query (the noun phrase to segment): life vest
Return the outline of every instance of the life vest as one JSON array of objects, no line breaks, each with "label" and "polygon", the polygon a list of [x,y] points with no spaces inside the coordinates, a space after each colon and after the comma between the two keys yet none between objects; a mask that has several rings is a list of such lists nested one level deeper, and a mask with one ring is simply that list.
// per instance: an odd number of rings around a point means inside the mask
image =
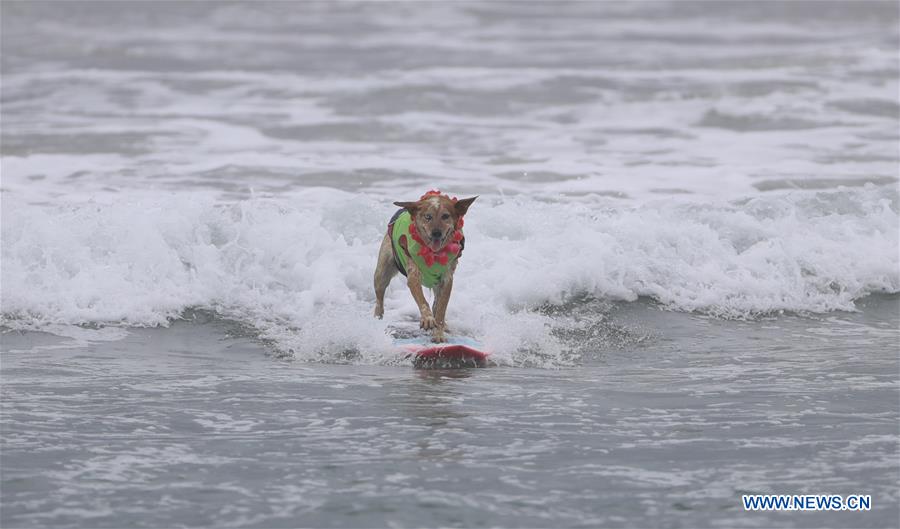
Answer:
[{"label": "life vest", "polygon": [[[458,219],[457,227],[452,240],[438,252],[434,252],[425,244],[419,236],[409,211],[402,209],[395,213],[389,224],[389,232],[391,237],[395,261],[401,273],[406,277],[408,268],[408,255],[420,272],[423,286],[430,288],[436,286],[461,253],[464,245],[464,239],[462,231],[462,218]],[[401,237],[405,238],[406,250],[400,245]]]}]

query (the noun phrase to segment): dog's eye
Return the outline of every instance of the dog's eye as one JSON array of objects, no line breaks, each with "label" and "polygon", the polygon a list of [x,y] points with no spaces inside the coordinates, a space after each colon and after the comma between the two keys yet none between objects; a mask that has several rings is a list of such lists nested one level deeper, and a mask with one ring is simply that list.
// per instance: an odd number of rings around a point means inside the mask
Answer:
[{"label": "dog's eye", "polygon": [[424,217],[426,221],[431,221],[432,219],[432,215],[428,214],[427,213]]},{"label": "dog's eye", "polygon": [[444,220],[448,220],[450,217],[451,216],[447,213],[445,213],[442,215],[442,219]]}]

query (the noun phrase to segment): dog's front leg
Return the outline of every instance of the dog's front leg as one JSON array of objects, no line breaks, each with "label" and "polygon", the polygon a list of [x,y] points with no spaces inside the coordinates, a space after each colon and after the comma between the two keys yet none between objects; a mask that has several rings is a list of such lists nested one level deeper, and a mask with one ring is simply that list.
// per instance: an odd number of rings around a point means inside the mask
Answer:
[{"label": "dog's front leg", "polygon": [[[420,311],[420,328],[427,330],[434,329],[436,325],[435,319],[429,306],[425,298],[422,288],[420,271],[413,265],[408,267],[407,285]],[[411,258],[407,262],[412,263]]]},{"label": "dog's front leg", "polygon": [[445,318],[453,283],[452,273],[452,269],[441,281],[435,288],[434,313],[436,322],[436,326],[433,332],[433,342],[440,343],[445,341],[444,333],[446,328],[446,322]]}]

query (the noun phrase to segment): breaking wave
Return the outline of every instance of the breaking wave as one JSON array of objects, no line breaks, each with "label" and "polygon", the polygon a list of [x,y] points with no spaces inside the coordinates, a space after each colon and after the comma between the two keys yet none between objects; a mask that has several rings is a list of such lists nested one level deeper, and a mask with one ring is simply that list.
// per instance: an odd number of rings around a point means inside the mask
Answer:
[{"label": "breaking wave", "polygon": [[[385,322],[372,319],[372,272],[384,226],[393,209],[388,199],[325,189],[309,189],[285,198],[257,198],[227,203],[199,195],[175,195],[110,203],[89,202],[59,206],[25,204],[6,194],[2,216],[2,325],[15,329],[51,330],[62,325],[165,326],[191,308],[210,310],[249,327],[278,351],[309,360],[336,361],[347,353],[360,362],[381,362],[391,350],[385,325],[416,319],[416,310],[403,283],[395,280],[387,294]],[[725,318],[747,318],[783,311],[816,313],[855,309],[855,301],[874,292],[898,293],[898,202],[894,186],[771,194],[736,202],[706,203],[663,201],[632,207],[610,207],[573,201],[552,203],[520,197],[482,196],[466,218],[467,241],[447,319],[455,330],[480,335],[501,361],[526,365],[538,355],[552,356],[556,365],[566,363],[567,347],[552,330],[566,324],[564,311],[539,310],[580,297],[629,301],[648,296],[667,309],[698,312]]]}]

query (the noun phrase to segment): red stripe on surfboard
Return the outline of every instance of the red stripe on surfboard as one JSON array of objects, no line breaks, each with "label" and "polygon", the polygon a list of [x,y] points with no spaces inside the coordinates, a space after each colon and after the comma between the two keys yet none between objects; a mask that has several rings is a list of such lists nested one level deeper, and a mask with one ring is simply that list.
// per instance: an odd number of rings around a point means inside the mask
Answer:
[{"label": "red stripe on surfboard", "polygon": [[465,345],[457,344],[444,344],[440,345],[423,346],[409,345],[403,347],[415,355],[415,362],[437,360],[445,360],[474,361],[478,366],[483,367],[487,358],[490,354]]},{"label": "red stripe on surfboard", "polygon": [[447,345],[440,345],[425,347],[413,351],[417,356],[429,358],[435,357],[452,358],[465,358],[469,357],[483,360],[487,358],[488,354],[484,352],[474,349],[465,345],[455,344],[449,344]]}]

